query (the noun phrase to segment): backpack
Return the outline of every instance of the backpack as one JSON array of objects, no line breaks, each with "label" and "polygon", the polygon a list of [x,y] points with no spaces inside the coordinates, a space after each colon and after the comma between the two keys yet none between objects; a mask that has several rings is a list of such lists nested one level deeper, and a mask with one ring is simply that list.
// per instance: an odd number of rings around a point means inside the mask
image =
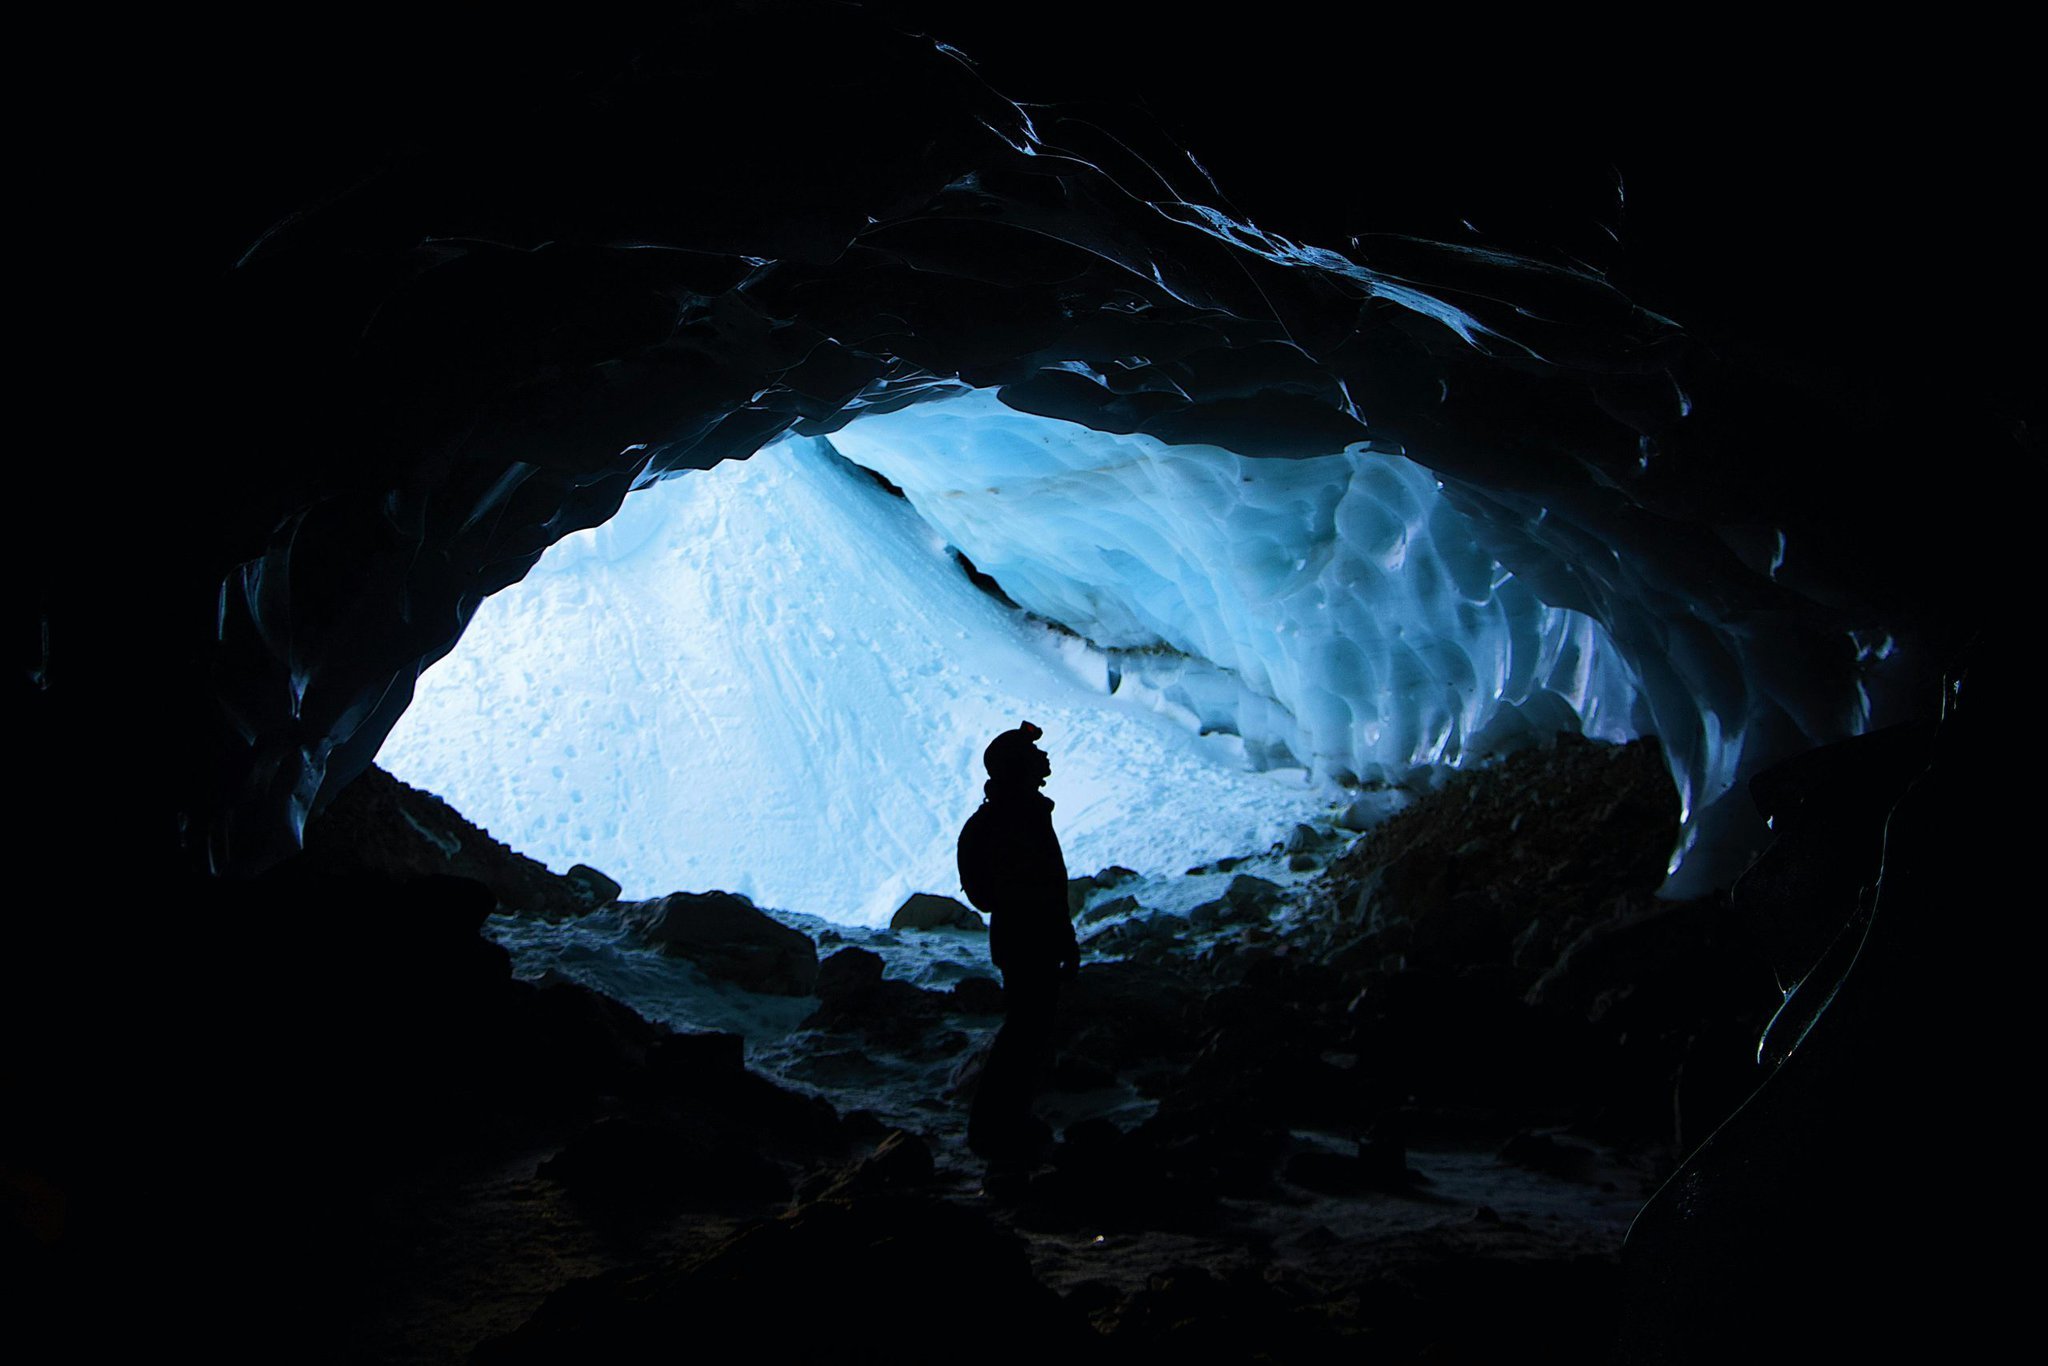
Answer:
[{"label": "backpack", "polygon": [[961,830],[957,847],[957,860],[961,887],[975,908],[992,915],[999,897],[1002,881],[1000,870],[1000,835],[989,813],[989,807],[985,803],[971,814]]}]

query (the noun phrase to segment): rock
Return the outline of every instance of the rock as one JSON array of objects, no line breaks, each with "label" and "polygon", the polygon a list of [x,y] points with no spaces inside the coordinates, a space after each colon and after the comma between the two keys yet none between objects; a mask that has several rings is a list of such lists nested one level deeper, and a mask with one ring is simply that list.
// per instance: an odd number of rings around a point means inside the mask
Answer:
[{"label": "rock", "polygon": [[1930,721],[1894,726],[1808,752],[1755,776],[1749,790],[1759,812],[1770,820],[1773,839],[1730,891],[1735,910],[1754,925],[1772,956],[1782,988],[1790,989],[1807,976],[1858,911],[1864,889],[1877,883],[1886,818],[1910,781],[1926,768],[1932,744]]},{"label": "rock", "polygon": [[1522,1131],[1511,1137],[1499,1150],[1498,1157],[1504,1163],[1572,1180],[1588,1180],[1594,1168],[1596,1154],[1590,1149],[1575,1143],[1562,1142],[1553,1135],[1532,1131]]},{"label": "rock", "polygon": [[1675,1139],[1681,1150],[1698,1146],[1760,1086],[1768,1072],[1758,1062],[1757,1030],[1735,1021],[1720,1020],[1707,1022],[1690,1038],[1674,1091],[1677,1125]]},{"label": "rock", "polygon": [[1190,1036],[1190,1018],[1202,999],[1202,993],[1183,976],[1162,968],[1130,962],[1085,965],[1063,994],[1061,1008],[1066,1050],[1121,1072],[1127,1064],[1150,1058],[1184,1056]]},{"label": "rock", "polygon": [[884,1195],[818,1200],[782,1218],[753,1225],[707,1254],[684,1256],[648,1271],[620,1271],[573,1283],[552,1295],[517,1333],[485,1344],[472,1358],[482,1366],[651,1360],[674,1355],[677,1342],[773,1343],[773,1354],[793,1359],[845,1360],[882,1346],[878,1314],[883,1307],[915,1302],[918,1322],[901,1326],[914,1339],[896,1349],[911,1360],[949,1359],[990,1338],[993,1325],[1000,1325],[1004,1352],[1033,1360],[1095,1360],[1098,1342],[1084,1319],[1035,1279],[1021,1238],[977,1212],[927,1197]]},{"label": "rock", "polygon": [[665,1027],[648,1022],[629,1007],[553,972],[536,983],[517,982],[508,1018],[496,1030],[519,1054],[524,1086],[537,1093],[550,1088],[617,1090],[673,1038]]},{"label": "rock", "polygon": [[738,1034],[706,1031],[672,1033],[656,1041],[647,1051],[648,1064],[676,1084],[685,1085],[711,1077],[730,1077],[744,1073],[744,1038]]},{"label": "rock", "polygon": [[1455,970],[1477,962],[1513,963],[1541,972],[1587,920],[1618,899],[1648,897],[1662,884],[1678,825],[1678,796],[1654,739],[1614,746],[1564,734],[1550,745],[1520,751],[1495,765],[1456,774],[1373,828],[1333,863],[1319,893],[1330,919],[1354,918],[1376,934],[1405,926],[1409,938],[1386,946],[1421,967]]},{"label": "rock", "polygon": [[1367,832],[1411,803],[1413,799],[1409,794],[1398,789],[1388,788],[1365,792],[1353,800],[1337,818],[1337,824],[1344,830],[1359,833]]},{"label": "rock", "polygon": [[1128,1136],[1130,1146],[1149,1155],[1147,1159],[1157,1170],[1199,1183],[1213,1195],[1231,1198],[1262,1198],[1272,1193],[1274,1168],[1292,1140],[1283,1126],[1235,1100],[1186,1106],[1170,1100]]},{"label": "rock", "polygon": [[622,893],[621,885],[604,873],[586,864],[577,863],[562,878],[591,911],[599,909],[615,901]]},{"label": "rock", "polygon": [[848,1137],[852,1140],[878,1142],[893,1131],[893,1127],[887,1123],[874,1111],[866,1109],[857,1109],[847,1112],[842,1118],[842,1123]]},{"label": "rock", "polygon": [[873,1152],[850,1167],[822,1173],[805,1184],[798,1197],[804,1202],[821,1199],[845,1199],[913,1189],[929,1184],[935,1176],[935,1163],[929,1144],[918,1135],[899,1129],[890,1131],[877,1145]]},{"label": "rock", "polygon": [[1388,1152],[1361,1146],[1357,1154],[1306,1152],[1294,1154],[1286,1162],[1282,1173],[1288,1182],[1319,1193],[1334,1195],[1357,1195],[1372,1192],[1403,1193],[1427,1181],[1407,1165],[1398,1147]]},{"label": "rock", "polygon": [[986,976],[970,976],[955,982],[951,991],[955,1009],[967,1014],[988,1015],[1000,1014],[1003,1010],[1002,990],[998,982]]},{"label": "rock", "polygon": [[1220,1212],[1215,1192],[1209,1188],[1206,1170],[1162,1155],[1158,1148],[1135,1135],[1123,1133],[1103,1118],[1072,1125],[1050,1154],[1053,1170],[1033,1178],[1017,1223],[1034,1230],[1051,1231],[1082,1227],[1124,1230],[1196,1232],[1212,1228]]},{"label": "rock", "polygon": [[1284,896],[1283,888],[1265,879],[1240,873],[1234,877],[1221,897],[1198,905],[1189,912],[1188,921],[1196,927],[1208,927],[1225,923],[1255,923],[1267,920]]},{"label": "rock", "polygon": [[1091,876],[1068,879],[1068,899],[1070,916],[1078,916],[1086,906],[1090,897],[1096,892],[1111,889],[1137,877],[1137,873],[1133,870],[1115,864]]},{"label": "rock", "polygon": [[1138,909],[1139,903],[1135,897],[1126,895],[1113,898],[1090,907],[1081,913],[1080,920],[1082,924],[1094,924]]},{"label": "rock", "polygon": [[1273,882],[1254,876],[1241,874],[1233,878],[1223,898],[1237,914],[1239,918],[1266,918],[1280,902],[1284,895],[1283,889]]},{"label": "rock", "polygon": [[1650,900],[1617,908],[1614,914],[1587,927],[1526,993],[1531,1002],[1603,1019],[1623,999],[1642,998],[1631,1011],[1635,1028],[1689,1029],[1730,1009],[1750,1014],[1779,1004],[1766,953],[1720,897],[1685,902]]},{"label": "rock", "polygon": [[788,1199],[789,1185],[780,1168],[755,1152],[737,1136],[721,1133],[701,1121],[640,1118],[607,1118],[599,1121],[538,1168],[538,1176],[559,1183],[579,1197],[629,1208],[683,1204],[729,1206],[776,1202]]},{"label": "rock", "polygon": [[1118,1083],[1114,1072],[1097,1061],[1071,1053],[1063,1053],[1058,1058],[1047,1079],[1047,1089],[1069,1093],[1082,1093],[1110,1088]]},{"label": "rock", "polygon": [[1411,969],[1388,976],[1354,1003],[1351,1019],[1356,1032],[1348,1047],[1387,1095],[1416,1097],[1421,1104],[1485,1107],[1499,1112],[1603,1101],[1618,1083],[1613,1039],[1568,1012],[1528,1005],[1507,982]]},{"label": "rock", "polygon": [[331,876],[370,873],[406,882],[437,874],[471,879],[489,888],[499,908],[556,920],[579,916],[595,908],[587,887],[570,876],[557,876],[542,864],[491,838],[440,798],[406,784],[373,765],[356,777],[305,829],[304,864]]},{"label": "rock", "polygon": [[[1640,1133],[1671,1141],[1674,1114],[1695,1139],[1732,1112],[1767,1075],[1757,1064],[1758,1037],[1782,1002],[1768,956],[1749,923],[1733,913],[1722,897],[1686,902],[1651,901],[1623,905],[1582,932],[1552,969],[1525,991],[1529,1003],[1583,1018],[1614,1042],[1617,1069],[1602,1081],[1601,1136]],[[1681,1079],[1674,1098],[1673,1076]]]},{"label": "rock", "polygon": [[957,1040],[933,1027],[956,1002],[952,994],[929,991],[902,980],[884,978],[882,958],[870,950],[848,947],[832,955],[819,969],[817,989],[821,1005],[803,1022],[803,1028],[857,1032],[871,1042],[916,1056],[943,1055],[957,1050]]},{"label": "rock", "polygon": [[986,922],[980,913],[953,898],[924,893],[917,893],[910,896],[894,914],[888,927],[892,930],[918,930],[957,929],[973,931],[986,931]]},{"label": "rock", "polygon": [[883,979],[884,963],[880,955],[858,947],[847,947],[833,954],[820,965],[816,981],[816,994],[826,1002],[844,1002],[864,996],[879,986]]},{"label": "rock", "polygon": [[[1358,1337],[1345,1337],[1335,1324],[1343,1321],[1316,1306],[1317,1291],[1276,1267],[1247,1266],[1222,1268],[1189,1263],[1153,1271],[1141,1286],[1092,1311],[1091,1320],[1111,1344],[1107,1355],[1117,1360],[1333,1362],[1359,1360]],[[1388,1337],[1384,1307],[1392,1297],[1374,1296],[1374,1345]],[[1404,1350],[1397,1359],[1371,1352],[1374,1359],[1413,1361],[1439,1359],[1427,1352]],[[1504,1357],[1459,1357],[1455,1360],[1500,1360]]]},{"label": "rock", "polygon": [[1302,823],[1297,823],[1290,832],[1283,844],[1283,851],[1290,854],[1298,854],[1320,850],[1326,844],[1326,837],[1312,826]]},{"label": "rock", "polygon": [[702,894],[682,892],[621,907],[625,921],[666,954],[688,959],[708,974],[764,994],[799,996],[813,993],[819,972],[816,946],[808,936],[773,919],[740,895],[716,891]]}]

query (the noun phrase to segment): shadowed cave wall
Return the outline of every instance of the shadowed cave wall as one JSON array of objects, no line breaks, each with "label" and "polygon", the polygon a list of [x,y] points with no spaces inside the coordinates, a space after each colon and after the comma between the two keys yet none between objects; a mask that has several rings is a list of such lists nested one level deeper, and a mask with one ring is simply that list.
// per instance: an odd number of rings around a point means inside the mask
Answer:
[{"label": "shadowed cave wall", "polygon": [[[1681,674],[1672,695],[1724,694],[1776,758],[1852,730],[1839,717],[1862,682],[1878,724],[1932,715],[1938,679],[1994,613],[1998,535],[1980,532],[1982,483],[2021,458],[2031,393],[1980,300],[2017,295],[1995,106],[1952,105],[1934,128],[1908,123],[1855,83],[1827,91],[1864,122],[1846,146],[1760,136],[1686,72],[1628,144],[1587,146],[1579,122],[1642,98],[1640,79],[1585,90],[1552,139],[1509,131],[1515,99],[1447,101],[1435,80],[1389,57],[1366,93],[1292,39],[1222,56],[1171,45],[1090,60],[1082,27],[988,38],[986,70],[841,10],[807,11],[800,27],[774,6],[687,17],[670,31],[543,42],[430,34],[398,53],[365,38],[206,86],[204,63],[176,86],[195,153],[138,168],[123,231],[136,201],[206,205],[159,230],[176,267],[156,317],[191,329],[159,364],[170,445],[134,462],[120,563],[92,563],[53,534],[73,489],[53,468],[36,477],[17,730],[41,807],[22,835],[46,866],[89,825],[117,843],[169,906],[186,900],[191,867],[252,871],[287,855],[329,783],[366,763],[421,664],[452,644],[473,606],[566,531],[602,520],[636,481],[741,455],[782,430],[828,432],[862,407],[909,403],[959,377],[1031,410],[1269,457],[1382,441],[1428,463],[1495,529],[1502,559]],[[1147,117],[1011,106],[1041,71],[1064,99],[1136,72]],[[79,991],[17,1001],[23,1018],[120,1048]],[[1897,474],[1900,445],[1940,448],[1978,480]],[[1401,134],[1394,148],[1341,117],[1368,94]],[[1245,97],[1221,111],[1164,72],[1199,70]],[[70,930],[28,946],[70,973],[82,946]],[[1896,642],[1889,669],[1858,661],[1851,631]],[[1370,168],[1405,193],[1395,208],[1362,199]],[[1462,156],[1498,133],[1536,145]],[[134,786],[106,821],[111,775]],[[1182,158],[1154,116],[1201,152]],[[202,969],[172,949],[155,969]]]},{"label": "shadowed cave wall", "polygon": [[[702,54],[749,41],[726,20],[706,18],[629,81],[520,110],[533,126],[484,141],[431,139],[327,206],[274,224],[235,261],[225,300],[253,349],[231,362],[232,406],[276,432],[309,407],[333,415],[322,431],[294,435],[296,471],[350,469],[345,483],[275,490],[287,512],[243,533],[249,555],[223,567],[208,671],[225,771],[185,798],[191,841],[218,870],[261,867],[291,849],[308,813],[374,753],[422,663],[445,650],[482,595],[524,573],[547,543],[607,516],[634,484],[746,454],[783,431],[810,435],[965,384],[995,387],[1013,408],[1280,459],[1359,444],[1420,458],[1480,526],[1489,549],[1549,604],[1588,611],[1616,637],[1642,682],[1688,807],[1713,846],[1692,875],[1700,887],[1726,881],[1761,834],[1734,786],[1779,756],[1892,719],[1895,695],[1926,688],[1918,618],[1860,554],[1835,544],[1845,511],[1881,539],[1902,510],[1844,506],[1858,480],[1814,477],[1812,450],[1840,444],[1839,419],[1812,396],[1780,394],[1566,253],[1378,233],[1333,253],[1218,214],[1200,163],[1048,108],[1043,129],[950,51],[864,29],[834,50],[790,51],[770,109],[689,148],[675,180],[649,171],[670,128],[716,126]],[[1618,181],[1589,212],[1619,216],[1626,192]],[[896,70],[879,101],[870,75]]]}]

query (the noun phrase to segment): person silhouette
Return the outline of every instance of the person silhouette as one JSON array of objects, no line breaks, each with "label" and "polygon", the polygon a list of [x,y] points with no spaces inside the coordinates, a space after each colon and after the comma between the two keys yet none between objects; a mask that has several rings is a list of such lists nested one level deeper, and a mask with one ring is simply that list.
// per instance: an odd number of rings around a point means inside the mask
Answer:
[{"label": "person silhouette", "polygon": [[1049,758],[1036,744],[1044,732],[1028,721],[994,738],[984,751],[984,800],[962,828],[957,849],[961,884],[971,902],[990,917],[990,954],[1002,977],[1005,1018],[992,1047],[969,1114],[969,1148],[999,1166],[1029,1165],[1043,1150],[1051,1131],[1031,1115],[1031,1105],[1052,1058],[1056,1009],[1062,980],[1078,972],[1079,950],[1068,907],[1067,870],[1052,820],[1053,802],[1039,791],[1052,771]]}]

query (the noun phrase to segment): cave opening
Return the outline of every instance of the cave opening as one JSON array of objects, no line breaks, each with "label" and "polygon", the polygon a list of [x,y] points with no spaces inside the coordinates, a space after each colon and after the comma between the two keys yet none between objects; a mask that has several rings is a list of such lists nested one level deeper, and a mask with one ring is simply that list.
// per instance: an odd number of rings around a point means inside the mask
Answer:
[{"label": "cave opening", "polygon": [[883,925],[911,893],[959,895],[951,839],[980,796],[980,748],[1027,716],[1062,738],[1052,787],[1075,866],[1088,871],[1118,863],[1156,874],[1265,845],[1331,804],[1289,763],[1254,772],[1237,743],[1121,670],[1113,656],[976,588],[941,535],[821,439],[778,442],[748,458],[630,495],[617,518],[559,543],[526,578],[483,605],[456,649],[427,674],[378,761],[398,777],[443,796],[482,826],[558,871],[587,862],[617,877],[631,899],[716,888],[836,923]]},{"label": "cave opening", "polygon": [[[605,885],[613,901],[566,922],[503,886],[490,928],[525,980],[574,979],[674,1028],[736,1030],[753,1065],[907,1124],[946,1082],[924,1071],[847,1091],[798,1010],[666,957],[658,903],[671,893],[734,895],[810,937],[879,954],[889,980],[938,991],[993,974],[985,936],[906,933],[938,903],[979,931],[956,880],[954,836],[981,796],[980,750],[990,736],[1029,716],[1054,735],[1053,797],[1090,963],[1126,962],[1134,947],[1188,961],[1239,953],[1247,917],[1270,920],[1272,938],[1356,898],[1331,871],[1358,837],[1472,767],[1566,736],[1635,739],[1649,719],[1634,675],[1597,622],[1542,603],[1489,555],[1433,474],[1403,457],[1363,450],[1279,462],[1095,431],[970,392],[857,421],[828,437],[785,439],[713,470],[683,474],[633,494],[604,525],[570,535],[480,607],[456,647],[424,677],[378,758],[400,780],[446,799],[466,821],[440,827],[449,848],[496,838],[553,870]],[[1623,864],[1670,855],[1674,830],[1653,820],[1629,834]],[[1153,1102],[1123,1092],[1113,1113],[1136,1123]],[[1565,858],[1530,826],[1530,859]],[[1405,938],[1376,944],[1386,962],[1404,963]]]},{"label": "cave opening", "polygon": [[954,894],[951,835],[979,796],[978,749],[1012,717],[1052,718],[1064,758],[1052,784],[1075,868],[1127,867],[1152,876],[1264,847],[1304,820],[1340,820],[1362,784],[1399,793],[1429,789],[1439,767],[1484,760],[1564,730],[1619,741],[1643,732],[1647,718],[1630,671],[1596,623],[1538,602],[1487,556],[1429,473],[1401,458],[1360,453],[1274,465],[1209,447],[1167,448],[1005,408],[993,395],[969,395],[860,422],[831,437],[777,442],[750,458],[633,494],[609,523],[564,539],[527,576],[480,607],[457,648],[425,675],[379,760],[558,872],[588,862],[615,874],[633,899],[710,886],[839,922],[882,924],[910,893]]},{"label": "cave opening", "polygon": [[[81,461],[36,461],[13,712],[25,794],[3,1173],[27,1300],[77,1323],[175,1323],[364,1359],[592,1360],[771,1321],[824,1354],[918,1283],[947,1352],[985,1332],[991,1303],[1049,1351],[1342,1359],[1728,1360],[1794,1343],[1809,1355],[1970,1336],[1982,1301],[2022,1302],[1978,1208],[1935,1190],[1958,1133],[2012,1133],[2010,1060],[2029,955],[2007,951],[1996,825],[2011,764],[2010,529],[2038,433],[2038,366],[2012,325],[2040,311],[2005,94],[1974,51],[1967,97],[1900,99],[1892,75],[1954,58],[1934,34],[1867,68],[1780,30],[1768,61],[1692,40],[1638,57],[1445,65],[1381,47],[1197,34],[1160,12],[1117,26],[1086,5],[891,25],[882,6],[696,6],[630,35],[347,33],[250,72],[245,35],[136,85],[182,85],[107,144],[147,152],[86,229],[106,306],[69,310],[79,413],[138,390],[175,439],[117,455],[118,553],[76,533]],[[1318,459],[1414,459],[1511,584],[1598,625],[1624,667],[1592,726],[1661,743],[1525,745],[1426,790],[1356,843],[1294,828],[1261,866],[1207,860],[1178,941],[1127,929],[1104,877],[1074,893],[1100,948],[1080,987],[1061,1097],[1098,1093],[1021,1209],[981,1205],[950,1137],[957,1071],[992,1023],[987,978],[878,972],[872,925],[834,924],[755,945],[796,991],[771,1008],[675,1030],[562,972],[520,972],[478,924],[513,918],[538,935],[590,922],[607,883],[530,864],[368,767],[421,677],[556,546],[618,534],[627,491],[774,443],[828,443],[915,502],[938,491],[859,443],[949,384],[1034,416],[1303,475]],[[1100,668],[1083,632],[1038,638],[1095,697],[1162,689],[1225,749],[1371,791],[1373,768],[1314,737],[1366,733],[1350,697],[1291,694],[1285,721],[1188,664],[1247,637],[1226,624],[1191,652],[1156,614]],[[924,539],[927,565],[950,543],[1024,612],[1072,627],[1074,570],[1034,576],[981,519]],[[1259,883],[1301,857],[1330,893],[1291,920]],[[1973,478],[1905,476],[1886,462],[1902,436],[1939,442]],[[1287,565],[1284,540],[1255,527],[1208,557]],[[765,1016],[804,1045],[766,1068],[743,1037]],[[1551,116],[1571,86],[1600,117],[1591,140]],[[1107,106],[1013,104],[1042,74],[1057,99],[1112,91]],[[1486,730],[1416,725],[1422,750]],[[107,1315],[108,1286],[162,1312]],[[1563,719],[1536,691],[1523,730]]]}]

